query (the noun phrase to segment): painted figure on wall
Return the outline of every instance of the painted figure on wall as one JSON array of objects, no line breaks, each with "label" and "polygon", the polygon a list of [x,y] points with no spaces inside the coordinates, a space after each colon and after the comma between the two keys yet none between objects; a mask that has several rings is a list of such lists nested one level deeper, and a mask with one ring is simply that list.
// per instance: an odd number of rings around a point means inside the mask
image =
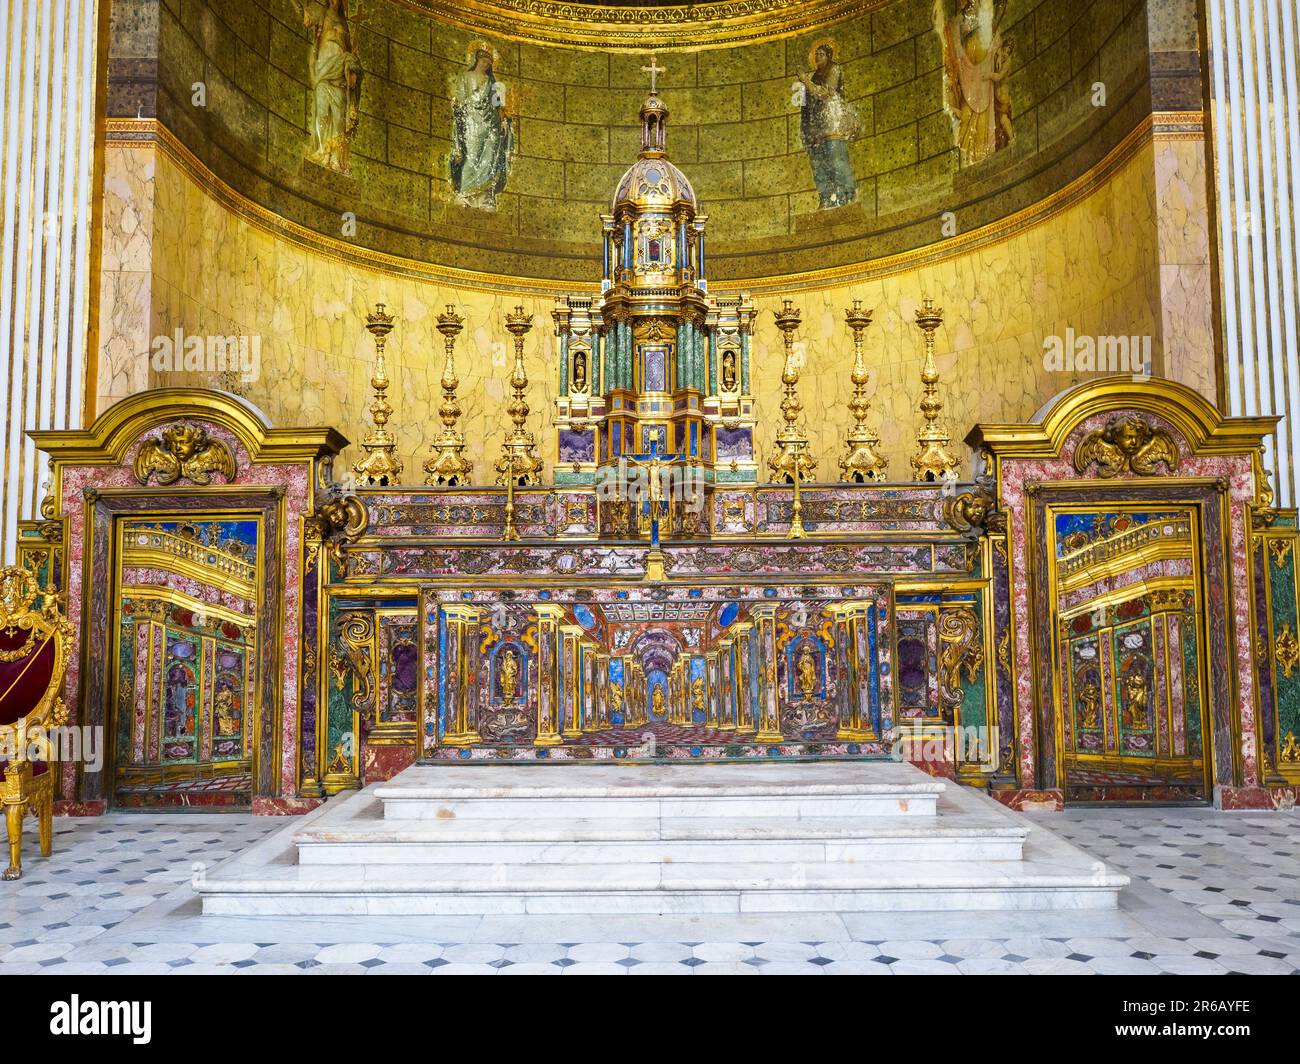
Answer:
[{"label": "painted figure on wall", "polygon": [[314,145],[307,156],[310,161],[342,174],[350,176],[350,145],[359,123],[359,107],[363,74],[352,28],[366,19],[360,9],[349,17],[348,0],[317,0],[302,7],[303,20],[311,42],[308,64],[309,80],[311,87],[311,127]]},{"label": "painted figure on wall", "polygon": [[837,59],[837,45],[833,40],[824,39],[815,43],[810,54],[811,70],[799,76],[797,97],[801,107],[800,133],[807,152],[822,209],[841,207],[853,202],[856,196],[856,182],[849,159],[848,145],[859,133],[859,118],[856,108],[845,99],[843,70]]},{"label": "painted figure on wall", "polygon": [[457,203],[482,210],[496,210],[498,193],[504,189],[512,164],[516,148],[515,121],[507,112],[507,95],[505,86],[494,77],[498,55],[486,42],[478,41],[471,45],[468,54],[468,68],[456,76],[452,93],[453,143],[450,159],[450,175]]},{"label": "painted figure on wall", "polygon": [[963,165],[974,165],[1008,146],[1013,140],[1011,104],[1007,79],[1014,50],[1014,43],[1004,38],[1001,30],[1006,10],[1006,0],[937,0],[937,20],[943,44],[945,73],[945,106],[953,121],[955,141]]}]

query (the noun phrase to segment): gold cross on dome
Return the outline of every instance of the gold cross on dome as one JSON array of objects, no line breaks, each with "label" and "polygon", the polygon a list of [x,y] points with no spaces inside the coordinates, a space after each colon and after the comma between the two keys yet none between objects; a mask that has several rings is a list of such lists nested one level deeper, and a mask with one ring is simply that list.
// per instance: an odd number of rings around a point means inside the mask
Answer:
[{"label": "gold cross on dome", "polygon": [[641,67],[642,72],[650,73],[651,83],[650,90],[652,95],[657,94],[657,74],[666,73],[666,68],[658,67],[655,56],[652,53],[650,65]]}]

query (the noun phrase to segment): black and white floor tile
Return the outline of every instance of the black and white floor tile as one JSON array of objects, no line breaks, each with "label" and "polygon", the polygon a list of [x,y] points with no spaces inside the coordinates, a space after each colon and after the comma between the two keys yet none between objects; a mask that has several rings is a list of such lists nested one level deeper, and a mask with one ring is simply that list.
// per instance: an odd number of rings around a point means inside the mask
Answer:
[{"label": "black and white floor tile", "polygon": [[1296,974],[1300,965],[1300,811],[1244,815],[1203,809],[1111,809],[1077,809],[1053,816],[1051,826],[1081,848],[1133,877],[1118,913],[994,914],[809,914],[800,917],[668,918],[451,918],[306,921],[201,917],[187,886],[196,861],[210,867],[286,825],[283,820],[226,814],[112,814],[104,818],[57,820],[54,856],[43,860],[29,838],[22,880],[0,884],[0,972],[317,974],[837,974],[841,973],[1032,974]]}]

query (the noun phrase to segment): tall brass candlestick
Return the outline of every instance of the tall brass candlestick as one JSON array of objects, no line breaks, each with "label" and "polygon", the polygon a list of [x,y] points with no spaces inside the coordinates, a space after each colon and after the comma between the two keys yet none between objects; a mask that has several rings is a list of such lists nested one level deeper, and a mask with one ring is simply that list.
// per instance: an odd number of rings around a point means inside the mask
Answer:
[{"label": "tall brass candlestick", "polygon": [[782,332],[785,354],[782,378],[784,393],[780,406],[784,423],[777,435],[773,452],[768,462],[773,481],[778,483],[791,482],[801,479],[812,479],[817,464],[811,453],[807,436],[799,423],[803,407],[797,393],[799,374],[794,355],[794,335],[800,324],[800,312],[789,299],[784,299],[782,308],[775,312],[775,321],[778,329]]},{"label": "tall brass candlestick", "polygon": [[[801,477],[794,477],[793,484],[792,517],[790,526],[787,535],[788,539],[799,539],[806,538],[806,533],[802,520]],[[802,444],[795,444],[796,450],[796,463],[801,452]]]},{"label": "tall brass candlestick", "polygon": [[845,311],[845,322],[853,334],[854,364],[850,379],[853,385],[853,394],[848,406],[855,423],[846,436],[846,454],[838,461],[844,481],[862,483],[886,479],[887,460],[879,451],[879,438],[865,425],[871,406],[865,390],[869,379],[864,356],[864,333],[873,320],[871,312],[863,309],[861,299],[854,299],[852,306]]},{"label": "tall brass candlestick", "polygon": [[361,442],[367,455],[352,468],[362,486],[395,486],[404,464],[395,455],[396,440],[385,426],[394,411],[385,394],[389,385],[384,354],[386,339],[393,326],[393,317],[385,312],[385,304],[379,303],[366,319],[366,327],[373,337],[376,348],[376,360],[370,383],[375,393],[370,408],[375,427]]},{"label": "tall brass candlestick", "polygon": [[507,496],[502,536],[502,541],[517,541],[519,537],[515,524],[514,488],[515,484],[513,477],[506,477]]},{"label": "tall brass candlestick", "polygon": [[445,362],[441,382],[443,394],[438,412],[444,428],[434,437],[431,446],[432,454],[424,463],[426,485],[461,485],[468,482],[472,472],[472,463],[465,456],[465,438],[456,426],[462,411],[457,395],[458,381],[454,360],[454,350],[456,339],[463,327],[463,318],[456,313],[453,305],[448,305],[445,313],[438,315],[437,327],[445,341]]},{"label": "tall brass candlestick", "polygon": [[919,407],[926,422],[917,438],[919,451],[911,459],[915,481],[956,480],[959,460],[950,449],[951,437],[936,423],[943,404],[937,393],[939,374],[935,357],[935,332],[943,320],[942,309],[934,306],[932,299],[926,298],[916,313],[916,321],[925,336],[925,355],[922,371],[923,395]]},{"label": "tall brass candlestick", "polygon": [[525,337],[533,326],[532,315],[525,313],[523,305],[517,305],[514,312],[505,316],[506,328],[514,336],[515,360],[510,380],[513,392],[512,397],[506,407],[515,427],[507,435],[503,445],[503,454],[495,466],[499,483],[513,482],[515,486],[540,484],[543,462],[537,455],[535,438],[525,427],[530,408],[525,395],[528,381],[523,355]]}]

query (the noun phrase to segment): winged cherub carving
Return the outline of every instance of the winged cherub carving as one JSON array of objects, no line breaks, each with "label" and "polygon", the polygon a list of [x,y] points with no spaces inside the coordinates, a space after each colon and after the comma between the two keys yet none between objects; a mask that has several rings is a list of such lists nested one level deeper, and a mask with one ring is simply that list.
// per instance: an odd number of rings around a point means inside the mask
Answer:
[{"label": "winged cherub carving", "polygon": [[156,483],[162,486],[171,485],[183,478],[201,486],[211,484],[213,473],[220,473],[227,482],[233,482],[236,475],[236,464],[230,447],[222,440],[209,436],[202,427],[186,422],[179,422],[164,428],[160,438],[145,439],[138,452],[134,464],[135,478],[144,486],[156,474]]},{"label": "winged cherub carving", "polygon": [[1110,419],[1103,428],[1088,434],[1079,444],[1074,453],[1074,466],[1080,474],[1095,462],[1099,477],[1110,478],[1128,470],[1141,476],[1156,473],[1156,463],[1163,462],[1169,472],[1177,471],[1179,461],[1178,449],[1171,435],[1163,429],[1156,428],[1137,413],[1125,413]]}]

